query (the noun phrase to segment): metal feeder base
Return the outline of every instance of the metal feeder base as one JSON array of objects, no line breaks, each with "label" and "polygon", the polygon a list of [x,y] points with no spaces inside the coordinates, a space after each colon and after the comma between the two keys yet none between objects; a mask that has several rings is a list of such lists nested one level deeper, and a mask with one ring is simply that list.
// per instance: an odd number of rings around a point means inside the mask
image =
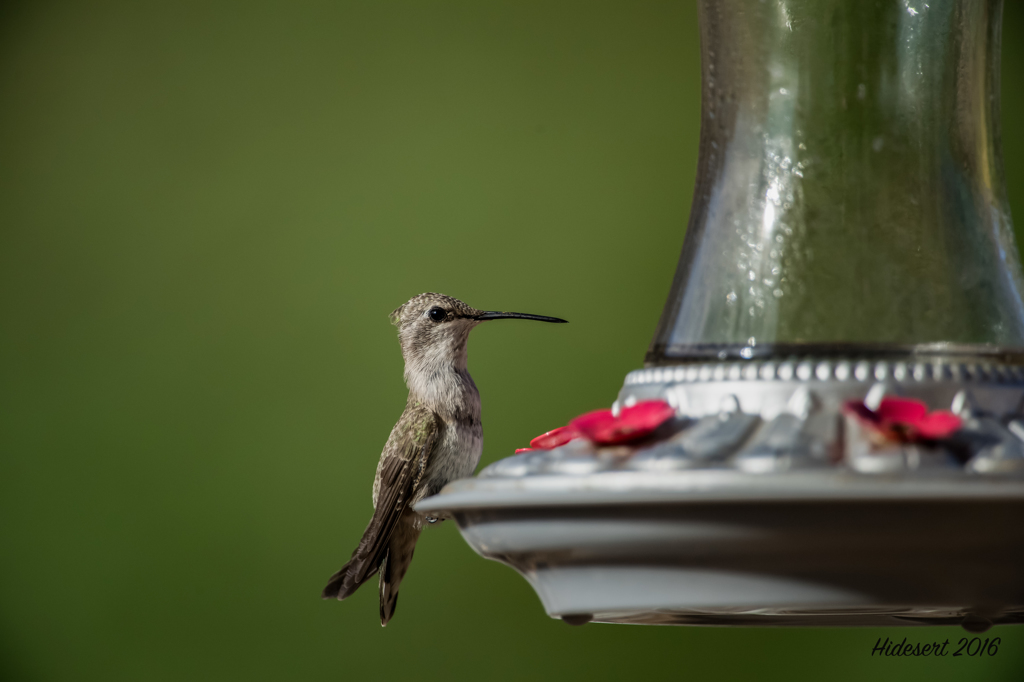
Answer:
[{"label": "metal feeder base", "polygon": [[549,615],[577,623],[589,621],[675,625],[816,626],[963,625],[981,631],[991,624],[1024,622],[1024,482],[937,478],[870,478],[844,472],[810,472],[768,476],[729,471],[693,471],[668,474],[612,472],[576,477],[539,476],[518,480],[469,479],[455,483],[442,494],[419,503],[418,510],[454,518],[467,542],[482,556],[511,565],[532,584]]}]

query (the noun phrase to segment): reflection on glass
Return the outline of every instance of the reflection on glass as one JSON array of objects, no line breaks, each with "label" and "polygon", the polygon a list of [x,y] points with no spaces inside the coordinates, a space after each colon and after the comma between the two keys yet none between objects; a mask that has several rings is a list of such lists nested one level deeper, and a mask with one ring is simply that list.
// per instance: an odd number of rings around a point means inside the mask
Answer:
[{"label": "reflection on glass", "polygon": [[654,364],[706,357],[746,357],[795,352],[838,352],[907,349],[982,352],[993,347],[1024,348],[1024,310],[1020,266],[1003,185],[998,126],[998,73],[1001,6],[1000,0],[718,0],[702,3],[703,109],[699,170],[690,224],[672,290],[647,359]]}]

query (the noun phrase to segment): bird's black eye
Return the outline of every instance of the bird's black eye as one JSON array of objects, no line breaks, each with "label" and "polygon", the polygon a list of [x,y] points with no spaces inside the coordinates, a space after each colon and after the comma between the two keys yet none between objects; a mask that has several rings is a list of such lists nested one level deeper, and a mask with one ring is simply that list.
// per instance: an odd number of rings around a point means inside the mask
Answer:
[{"label": "bird's black eye", "polygon": [[443,309],[439,307],[432,307],[428,312],[429,318],[436,322],[441,322],[447,319],[447,312]]}]

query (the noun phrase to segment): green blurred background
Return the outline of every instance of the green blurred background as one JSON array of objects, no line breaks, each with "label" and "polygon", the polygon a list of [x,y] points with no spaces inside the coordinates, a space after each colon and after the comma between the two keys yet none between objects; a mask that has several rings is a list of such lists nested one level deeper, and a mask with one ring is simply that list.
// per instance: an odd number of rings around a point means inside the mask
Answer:
[{"label": "green blurred background", "polygon": [[[373,585],[343,604],[318,599],[324,580],[346,560],[370,516],[370,486],[380,449],[405,402],[400,353],[387,313],[416,293],[441,290],[479,307],[566,316],[569,326],[506,322],[474,331],[470,366],[484,399],[487,464],[581,411],[610,405],[626,372],[640,366],[672,277],[683,237],[694,179],[699,125],[699,55],[695,2],[125,2],[93,0],[78,3],[8,2],[0,6],[0,602],[0,677],[13,680],[496,679],[908,679],[1018,680],[1024,669],[1024,627],[995,628],[1003,643],[996,658],[872,660],[870,650],[879,635],[926,640],[961,637],[960,629],[798,630],[569,626],[547,618],[532,591],[512,570],[474,555],[450,522],[424,533],[393,624],[381,630]],[[1008,188],[1019,227],[1024,222],[1024,3],[1010,0],[1006,9],[1003,70],[1004,143]]]}]

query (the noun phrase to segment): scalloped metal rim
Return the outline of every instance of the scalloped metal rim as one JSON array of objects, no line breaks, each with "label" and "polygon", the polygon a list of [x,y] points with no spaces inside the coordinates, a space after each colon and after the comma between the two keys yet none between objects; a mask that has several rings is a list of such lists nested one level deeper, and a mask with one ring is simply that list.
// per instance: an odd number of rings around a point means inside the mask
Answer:
[{"label": "scalloped metal rim", "polygon": [[701,363],[640,369],[629,373],[625,379],[625,386],[666,383],[699,383],[715,381],[773,381],[827,381],[831,380],[869,382],[893,380],[898,381],[951,381],[1004,384],[1024,383],[1024,366],[997,363],[925,361],[917,362],[855,359],[847,360],[798,360],[764,361],[757,360]]}]

